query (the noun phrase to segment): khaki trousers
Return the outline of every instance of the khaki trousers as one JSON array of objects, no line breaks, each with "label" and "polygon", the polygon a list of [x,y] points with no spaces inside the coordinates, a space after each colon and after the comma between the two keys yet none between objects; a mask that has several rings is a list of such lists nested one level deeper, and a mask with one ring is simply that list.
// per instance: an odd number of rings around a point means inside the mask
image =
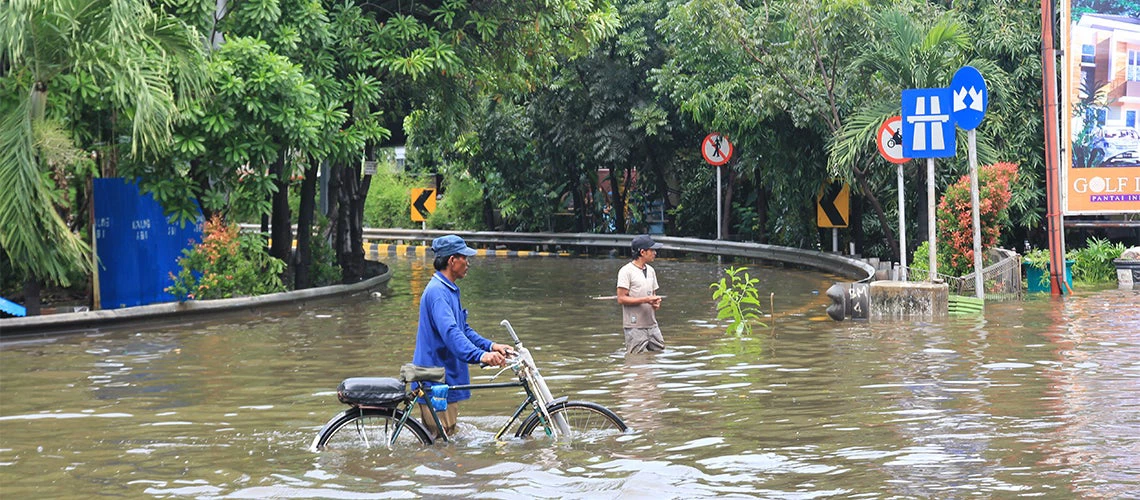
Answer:
[{"label": "khaki trousers", "polygon": [[[437,411],[436,414],[440,422],[443,426],[447,436],[454,436],[457,430],[458,403],[448,403],[447,409],[443,411]],[[421,420],[434,439],[438,439],[440,435],[437,428],[429,407],[424,404],[419,404],[421,415]]]}]

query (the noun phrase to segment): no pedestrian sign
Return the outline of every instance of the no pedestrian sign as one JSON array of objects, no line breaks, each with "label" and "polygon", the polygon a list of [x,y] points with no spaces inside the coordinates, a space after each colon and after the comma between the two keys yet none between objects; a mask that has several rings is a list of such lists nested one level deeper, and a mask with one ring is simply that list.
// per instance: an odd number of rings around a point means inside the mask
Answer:
[{"label": "no pedestrian sign", "polygon": [[714,166],[719,166],[723,165],[729,161],[733,153],[733,145],[729,140],[720,134],[716,133],[712,133],[706,136],[702,144],[701,154],[707,162]]}]

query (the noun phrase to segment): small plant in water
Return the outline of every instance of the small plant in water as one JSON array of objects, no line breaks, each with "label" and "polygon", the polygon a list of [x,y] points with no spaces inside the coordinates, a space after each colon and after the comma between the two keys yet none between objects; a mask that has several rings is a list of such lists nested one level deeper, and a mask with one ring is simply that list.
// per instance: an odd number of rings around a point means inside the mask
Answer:
[{"label": "small plant in water", "polygon": [[751,277],[746,271],[746,267],[732,267],[725,269],[727,277],[709,285],[713,290],[713,299],[717,301],[717,320],[731,319],[725,333],[732,333],[739,337],[751,333],[753,322],[764,327],[768,326],[759,321],[761,313],[756,285],[760,280]]}]

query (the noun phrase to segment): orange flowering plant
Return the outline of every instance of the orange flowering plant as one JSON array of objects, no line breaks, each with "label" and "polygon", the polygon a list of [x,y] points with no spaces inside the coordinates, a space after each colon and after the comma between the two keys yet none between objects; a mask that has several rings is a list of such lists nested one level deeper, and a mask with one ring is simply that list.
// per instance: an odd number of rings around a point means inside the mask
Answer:
[{"label": "orange flowering plant", "polygon": [[186,250],[178,261],[181,269],[177,276],[171,275],[174,283],[165,289],[179,300],[203,300],[258,295],[284,291],[285,287],[280,277],[285,268],[285,262],[268,255],[262,235],[250,233],[241,233],[238,226],[227,224],[216,214],[204,227],[201,242]]},{"label": "orange flowering plant", "polygon": [[[936,210],[938,234],[938,254],[941,273],[960,277],[973,271],[973,229],[970,187],[970,176],[966,174],[945,190]],[[1008,209],[1011,197],[1011,185],[1016,181],[1018,165],[1014,163],[1001,162],[980,167],[978,173],[981,246],[984,250],[996,246],[1004,226],[1009,223]]]}]

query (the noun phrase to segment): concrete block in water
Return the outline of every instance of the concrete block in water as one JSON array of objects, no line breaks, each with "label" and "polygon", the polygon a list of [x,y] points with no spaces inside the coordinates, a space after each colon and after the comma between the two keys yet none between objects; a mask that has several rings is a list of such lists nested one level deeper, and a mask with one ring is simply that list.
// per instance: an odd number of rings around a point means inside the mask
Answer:
[{"label": "concrete block in water", "polygon": [[946,283],[884,281],[875,281],[870,284],[870,320],[908,319],[929,320],[947,318],[949,290]]},{"label": "concrete block in water", "polygon": [[1120,258],[1113,261],[1117,271],[1118,285],[1119,289],[1133,289],[1140,288],[1140,247],[1132,247],[1127,249],[1121,254]]}]

